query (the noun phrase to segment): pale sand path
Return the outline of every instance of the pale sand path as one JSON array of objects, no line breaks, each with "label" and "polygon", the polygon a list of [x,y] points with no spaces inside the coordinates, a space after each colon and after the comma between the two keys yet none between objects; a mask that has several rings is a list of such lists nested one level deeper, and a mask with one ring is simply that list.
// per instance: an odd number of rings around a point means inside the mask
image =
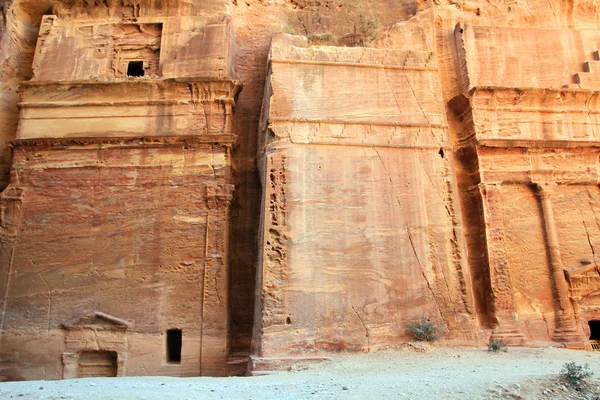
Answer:
[{"label": "pale sand path", "polygon": [[81,399],[88,400],[111,399],[161,400],[166,399],[272,399],[276,400],[297,399],[474,399],[497,398],[552,399],[587,398],[574,390],[564,391],[562,383],[557,382],[557,375],[564,363],[574,361],[581,364],[588,363],[595,372],[592,388],[596,393],[600,393],[600,353],[547,348],[543,349],[510,348],[507,353],[489,354],[484,348],[453,348],[435,347],[423,354],[410,350],[392,350],[362,355],[342,355],[335,357],[331,363],[316,365],[304,370],[289,371],[277,375],[253,377],[209,378],[167,378],[163,377],[99,378],[58,381],[9,382],[0,384],[0,399]]}]

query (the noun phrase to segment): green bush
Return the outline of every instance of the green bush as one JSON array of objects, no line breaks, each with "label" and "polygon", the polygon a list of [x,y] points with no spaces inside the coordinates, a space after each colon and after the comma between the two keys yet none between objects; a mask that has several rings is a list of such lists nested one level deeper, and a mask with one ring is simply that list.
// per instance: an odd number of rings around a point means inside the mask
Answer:
[{"label": "green bush", "polygon": [[366,46],[375,40],[379,38],[379,28],[380,22],[378,18],[371,14],[360,12],[358,24],[356,27],[356,33],[360,35],[360,45]]},{"label": "green bush", "polygon": [[490,337],[488,345],[488,351],[496,353],[502,351],[507,352],[508,349],[507,345],[502,339],[498,339]]},{"label": "green bush", "polygon": [[590,377],[594,374],[590,369],[587,363],[583,366],[579,365],[574,362],[569,363],[565,363],[560,373],[560,377],[564,380],[571,386],[577,389]]},{"label": "green bush", "polygon": [[430,321],[426,317],[422,316],[419,321],[415,321],[408,325],[407,330],[416,340],[432,342],[437,340],[441,338],[442,334],[441,330],[446,326],[442,324],[438,325]]}]

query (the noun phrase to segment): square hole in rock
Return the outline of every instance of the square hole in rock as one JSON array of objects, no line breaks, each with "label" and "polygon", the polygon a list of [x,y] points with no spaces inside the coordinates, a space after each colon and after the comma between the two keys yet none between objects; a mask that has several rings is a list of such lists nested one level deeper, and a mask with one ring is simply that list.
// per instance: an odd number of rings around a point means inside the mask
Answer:
[{"label": "square hole in rock", "polygon": [[134,77],[140,77],[144,76],[145,73],[144,68],[143,61],[129,61],[127,71],[127,76]]}]

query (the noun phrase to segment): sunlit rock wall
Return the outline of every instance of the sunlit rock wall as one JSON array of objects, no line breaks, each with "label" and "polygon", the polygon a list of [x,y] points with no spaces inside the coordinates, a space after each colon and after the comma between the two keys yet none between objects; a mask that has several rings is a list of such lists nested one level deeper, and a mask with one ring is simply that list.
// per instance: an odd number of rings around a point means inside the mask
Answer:
[{"label": "sunlit rock wall", "polygon": [[[532,30],[505,28],[457,27],[455,32],[458,45],[465,57],[462,71],[466,91],[449,102],[462,124],[462,130],[457,131],[459,174],[471,186],[463,194],[463,198],[474,197],[470,221],[482,227],[481,236],[467,235],[469,252],[482,255],[471,259],[477,308],[481,319],[490,318],[493,335],[514,343],[536,345],[558,342],[569,347],[589,348],[590,322],[600,317],[597,302],[598,273],[595,253],[600,232],[596,223],[600,196],[598,188],[599,106],[594,66],[598,61],[583,61],[588,57],[598,57],[593,44],[597,43],[598,31]],[[547,60],[553,52],[561,61],[552,63]]]},{"label": "sunlit rock wall", "polygon": [[263,357],[286,356],[321,350],[375,350],[407,340],[406,324],[425,315],[436,323],[448,323],[449,337],[462,342],[472,341],[476,335],[462,231],[451,152],[448,147],[447,128],[435,59],[430,52],[353,48],[309,47],[298,38],[279,36],[273,40],[263,116],[265,129],[262,136],[264,189],[262,257],[259,273],[261,303],[256,328],[262,333],[257,340],[258,353]]},{"label": "sunlit rock wall", "polygon": [[[85,18],[65,19],[52,15],[44,17],[33,64],[33,79],[21,85],[20,120],[15,141],[11,143],[13,154],[10,184],[2,194],[1,269],[2,314],[0,322],[3,379],[54,379],[93,376],[160,375],[187,376],[231,374],[229,364],[229,212],[234,190],[231,177],[231,147],[235,142],[231,120],[240,86],[234,79],[231,63],[231,28],[228,20],[219,16],[209,25],[186,25],[186,35],[181,35],[166,16],[132,21],[124,14],[118,22],[91,23]],[[169,343],[168,330],[181,331],[180,357]],[[143,76],[131,75],[130,62],[141,63]],[[180,54],[183,62],[176,67],[173,59]],[[93,370],[94,361],[102,366]]]}]

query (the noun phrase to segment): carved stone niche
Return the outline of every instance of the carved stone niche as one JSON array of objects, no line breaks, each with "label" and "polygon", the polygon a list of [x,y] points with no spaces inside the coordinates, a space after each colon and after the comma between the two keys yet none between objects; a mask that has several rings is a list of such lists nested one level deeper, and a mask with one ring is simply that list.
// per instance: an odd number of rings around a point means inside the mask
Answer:
[{"label": "carved stone niche", "polygon": [[[162,24],[127,24],[115,25],[110,27],[114,36],[113,43],[112,68],[115,72],[115,77],[144,76],[157,77],[159,74],[159,63],[162,28]],[[139,70],[136,71],[134,65],[139,62]]]},{"label": "carved stone niche", "polygon": [[127,329],[131,328],[132,323],[101,312],[95,312],[62,324],[65,331],[65,350],[62,355],[63,371],[63,379],[87,377],[125,376],[125,370],[128,352]]}]

